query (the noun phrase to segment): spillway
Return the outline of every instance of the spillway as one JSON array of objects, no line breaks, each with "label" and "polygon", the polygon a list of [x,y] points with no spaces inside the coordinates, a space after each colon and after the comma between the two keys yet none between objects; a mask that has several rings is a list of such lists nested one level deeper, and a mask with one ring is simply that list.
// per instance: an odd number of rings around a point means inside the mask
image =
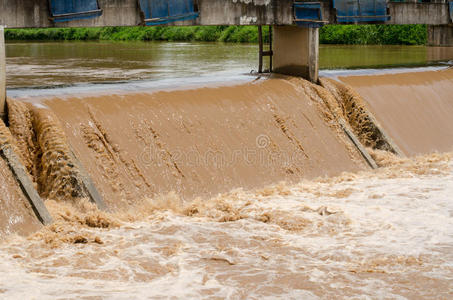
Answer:
[{"label": "spillway", "polygon": [[453,68],[421,72],[411,72],[391,74],[356,76],[341,76],[337,79],[349,86],[362,97],[368,109],[374,116],[383,129],[399,147],[405,155],[411,156],[430,153],[435,151],[446,152],[453,150]]},{"label": "spillway", "polygon": [[367,169],[366,163],[339,126],[335,125],[333,118],[313,85],[303,80],[294,78],[274,78],[240,85],[196,88],[178,90],[80,97],[56,97],[40,101],[58,118],[70,144],[110,207],[123,208],[141,199],[171,192],[175,192],[188,200],[202,196],[207,197],[236,188],[250,189],[281,181],[296,182],[303,178],[334,175],[344,171],[355,171]]},{"label": "spillway", "polygon": [[[374,299],[378,285],[381,298],[447,298],[451,293],[453,250],[451,210],[452,136],[442,126],[451,126],[450,69],[394,74],[321,78],[319,86],[298,78],[278,76],[241,83],[176,87],[164,89],[8,99],[8,126],[0,122],[0,145],[12,149],[26,176],[53,218],[53,223],[45,226],[38,221],[26,193],[4,156],[0,162],[0,295],[6,298],[17,298],[22,295],[48,297],[63,294],[68,297],[101,298],[123,296],[130,298],[166,297],[203,299],[282,296],[289,299],[353,297],[359,294]],[[98,207],[93,194],[97,194],[106,207]]]},{"label": "spillway", "polygon": [[[181,198],[181,206],[198,198],[207,198],[236,189],[250,190],[281,182],[295,183],[305,179],[334,176],[344,172],[359,172],[375,166],[376,151],[384,151],[392,155],[409,156],[437,151],[447,152],[453,149],[453,106],[449,96],[453,74],[451,68],[434,71],[362,76],[343,76],[335,80],[321,77],[319,86],[294,77],[275,76],[250,82],[225,85],[191,86],[161,90],[52,96],[8,100],[9,127],[4,127],[38,192],[43,199],[76,201],[90,196],[90,190],[86,188],[85,176],[92,180],[92,187],[109,210],[120,211],[142,205],[145,200],[172,193]],[[4,169],[4,177],[13,181]],[[5,205],[11,205],[11,201],[4,200]],[[7,230],[9,220],[2,227]]]}]

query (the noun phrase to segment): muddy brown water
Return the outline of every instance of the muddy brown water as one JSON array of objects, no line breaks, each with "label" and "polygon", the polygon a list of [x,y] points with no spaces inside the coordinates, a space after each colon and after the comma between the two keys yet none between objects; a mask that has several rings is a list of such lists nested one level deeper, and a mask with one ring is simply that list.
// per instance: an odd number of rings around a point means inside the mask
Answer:
[{"label": "muddy brown water", "polygon": [[366,76],[360,76],[338,77],[341,81],[349,85],[363,97],[369,109],[375,116],[384,129],[401,149],[405,154],[411,156],[438,151],[443,152],[453,151],[453,102],[451,96],[453,92],[453,68],[448,70]]},{"label": "muddy brown water", "polygon": [[[123,64],[114,59],[103,65],[89,59],[63,59],[54,65],[55,77],[39,73],[40,66],[16,63],[18,73],[28,69],[30,85],[41,86],[89,81],[110,81],[147,78],[151,85],[111,84],[109,89],[99,92],[86,85],[73,90],[56,88],[48,95],[41,90],[21,88],[23,81],[10,90],[10,129],[16,149],[56,223],[40,229],[6,164],[0,164],[1,197],[0,294],[3,298],[33,297],[54,298],[164,298],[225,299],[260,298],[310,299],[342,297],[395,298],[451,298],[452,254],[452,153],[432,154],[433,150],[448,152],[451,138],[428,140],[424,133],[451,124],[449,85],[453,75],[448,68],[396,74],[340,77],[351,89],[338,85],[335,92],[296,78],[277,76],[269,78],[239,77],[246,68],[245,63],[230,61],[232,72],[221,58],[213,59],[219,72],[210,71],[209,58],[198,53],[172,54],[169,49],[166,62],[199,55],[198,66],[189,64],[180,71],[188,80],[172,81],[175,73],[164,75],[163,67],[155,76],[171,79],[166,88],[154,87],[151,73],[132,72],[146,60],[134,66],[124,66],[124,74],[108,71],[110,66]],[[372,170],[345,134],[332,112],[345,117],[362,142],[373,146],[373,127],[369,125],[367,112],[372,114],[410,158],[400,158],[384,150],[369,150],[382,169]],[[79,192],[76,168],[69,154],[71,147],[90,174],[111,211],[102,213]],[[420,125],[410,119],[410,115],[436,119],[433,127]],[[210,74],[221,79],[232,75],[229,82],[207,83]],[[130,63],[142,56],[132,54],[132,47],[126,51]],[[410,127],[420,132],[421,142],[412,138]],[[402,118],[397,122],[383,118],[393,113]],[[86,43],[94,46],[89,55],[96,57],[98,43]],[[67,48],[73,56],[84,47]],[[86,73],[89,64],[100,73]],[[110,52],[107,48],[100,56],[105,61]],[[364,113],[357,114],[353,111],[359,104]],[[194,76],[202,79],[195,83],[187,78]],[[182,43],[176,43],[173,50],[177,52]],[[399,97],[400,86],[407,97]],[[385,96],[373,98],[381,90]],[[429,141],[432,148],[423,148]],[[219,47],[215,44],[202,47]]]},{"label": "muddy brown water", "polygon": [[[133,80],[152,80],[173,79],[177,77],[217,76],[220,80],[227,76],[248,73],[252,70],[257,70],[257,56],[258,46],[254,44],[153,42],[8,42],[6,47],[7,59],[7,87],[12,88],[38,86],[51,86],[84,83]],[[435,62],[446,62],[453,59],[453,48],[445,47],[403,46],[366,46],[320,45],[320,69],[340,69],[380,67],[420,66],[429,65]]]},{"label": "muddy brown water", "polygon": [[129,204],[137,199],[175,191],[184,198],[192,199],[197,196],[210,196],[236,188],[248,189],[280,181],[294,182],[304,178],[335,175],[342,171],[354,171],[366,169],[366,164],[340,128],[329,125],[329,117],[324,116],[325,107],[310,83],[297,78],[274,78],[256,82],[224,87],[211,87],[149,93],[138,93],[78,98],[67,97],[47,99],[41,102],[52,110],[60,120],[68,138],[81,160],[95,180],[106,200],[111,206],[120,207]]}]

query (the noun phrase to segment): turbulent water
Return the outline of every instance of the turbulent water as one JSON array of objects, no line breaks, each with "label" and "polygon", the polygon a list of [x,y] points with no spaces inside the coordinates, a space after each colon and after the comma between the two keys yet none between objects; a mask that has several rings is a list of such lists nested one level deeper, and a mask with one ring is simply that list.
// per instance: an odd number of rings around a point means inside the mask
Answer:
[{"label": "turbulent water", "polygon": [[[170,88],[130,85],[99,93],[93,90],[78,95],[77,89],[55,89],[48,94],[31,90],[16,90],[14,99],[8,99],[8,127],[0,120],[0,146],[13,149],[54,220],[50,226],[40,225],[6,162],[0,158],[0,298],[89,299],[319,299],[345,298],[358,299],[453,299],[453,159],[453,108],[450,97],[453,72],[447,67],[382,75],[361,73],[350,77],[332,73],[317,85],[298,78],[274,76],[265,79],[235,78],[235,82],[210,84],[197,82]],[[109,210],[100,211],[90,202],[83,177],[90,176]]]},{"label": "turbulent water", "polygon": [[172,194],[150,201],[138,211],[119,214],[101,214],[85,203],[77,207],[51,202],[47,203],[57,223],[27,238],[12,237],[0,246],[0,292],[3,298],[73,298],[86,299],[109,298],[129,299],[133,298],[276,299],[356,298],[359,294],[364,298],[427,298],[448,299],[452,297],[453,257],[453,203],[451,199],[453,174],[451,154],[435,154],[408,160],[383,159],[393,166],[370,172],[346,173],[338,177],[305,181],[292,185],[283,183],[252,191],[237,190],[209,199],[202,199],[182,207],[178,198]]}]

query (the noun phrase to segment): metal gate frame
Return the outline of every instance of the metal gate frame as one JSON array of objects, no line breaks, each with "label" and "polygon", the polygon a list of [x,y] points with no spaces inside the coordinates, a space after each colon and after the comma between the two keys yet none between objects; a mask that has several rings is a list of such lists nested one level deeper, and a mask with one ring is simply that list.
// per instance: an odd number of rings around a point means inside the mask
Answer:
[{"label": "metal gate frame", "polygon": [[[373,2],[374,10],[376,11],[378,4],[383,5],[382,0],[333,0],[333,7],[336,11],[336,17],[338,23],[349,23],[372,22],[384,22],[390,20],[390,16],[388,13],[388,1],[384,1],[385,3],[385,10],[384,14],[378,15],[367,14],[367,11],[362,11],[361,5],[364,4],[366,5],[369,2]],[[357,14],[344,15],[354,8],[356,5]]]},{"label": "metal gate frame", "polygon": [[52,0],[48,0],[48,3],[49,13],[51,17],[49,19],[54,22],[64,22],[76,20],[93,18],[101,16],[103,12],[104,11],[100,8],[98,0],[96,0],[97,8],[99,9],[84,12],[80,12],[61,14],[54,15],[52,11]]},{"label": "metal gate frame", "polygon": [[[164,17],[148,18],[146,18],[145,12],[142,7],[141,5],[141,1],[137,0],[139,9],[140,9],[143,24],[147,26],[149,26],[162,25],[179,21],[182,21],[196,19],[199,15],[199,11],[198,13],[195,9],[197,6],[197,2],[196,0],[192,0],[193,6],[193,12],[188,14],[176,15],[170,16],[170,13],[169,0],[165,0],[167,1],[167,6],[168,16]],[[187,7],[188,11],[191,11],[190,7]],[[186,5],[189,5],[188,1]],[[150,13],[152,14],[151,10]]]},{"label": "metal gate frame", "polygon": [[293,3],[293,8],[294,22],[299,26],[313,28],[317,28],[321,27],[328,22],[323,20],[321,2],[304,2],[298,1]]}]

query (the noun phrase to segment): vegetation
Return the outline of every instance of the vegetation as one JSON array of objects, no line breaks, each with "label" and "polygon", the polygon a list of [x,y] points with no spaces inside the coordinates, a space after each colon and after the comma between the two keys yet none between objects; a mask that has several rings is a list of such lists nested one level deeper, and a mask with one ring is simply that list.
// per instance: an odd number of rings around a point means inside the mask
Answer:
[{"label": "vegetation", "polygon": [[[7,29],[4,37],[8,40],[78,40],[84,41],[93,40],[136,41],[205,41],[212,42],[216,41],[241,43],[245,42],[254,43],[258,41],[257,26],[188,26],[186,27],[114,27],[92,28],[57,28],[35,29]],[[326,44],[394,44],[417,45],[425,44],[427,39],[426,26],[422,25],[329,25],[320,29],[320,42]],[[267,25],[264,29],[264,36],[268,39],[268,28]]]},{"label": "vegetation", "polygon": [[427,30],[426,25],[353,25],[344,25],[338,26],[324,26],[320,31],[320,43],[327,44],[361,44],[363,45],[376,44],[391,45],[389,44],[400,45],[424,45],[427,41]]},{"label": "vegetation", "polygon": [[[161,41],[203,41],[212,42],[216,41],[225,42],[235,42],[239,43],[244,42],[258,42],[258,35],[256,26],[188,26],[184,27],[114,27],[92,28],[56,28],[34,29],[7,29],[4,37],[8,40],[103,40],[126,41],[150,41],[154,40]],[[266,27],[264,31],[266,38],[268,31]]]}]

